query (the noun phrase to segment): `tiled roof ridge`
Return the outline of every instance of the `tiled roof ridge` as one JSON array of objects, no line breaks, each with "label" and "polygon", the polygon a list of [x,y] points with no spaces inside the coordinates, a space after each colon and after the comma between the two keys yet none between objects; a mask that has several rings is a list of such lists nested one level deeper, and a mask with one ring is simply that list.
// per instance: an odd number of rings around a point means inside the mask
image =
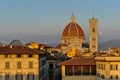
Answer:
[{"label": "tiled roof ridge", "polygon": [[88,58],[82,57],[75,57],[73,58],[59,63],[59,65],[96,65],[95,58],[93,57],[86,57]]},{"label": "tiled roof ridge", "polygon": [[0,47],[0,54],[5,54],[3,53],[11,54],[15,53],[13,54],[18,54],[27,53],[25,54],[33,53],[31,54],[35,53],[39,53],[38,54],[44,53],[44,51],[32,49],[28,48],[24,46],[15,46],[9,47],[11,46],[7,46],[3,47]]}]

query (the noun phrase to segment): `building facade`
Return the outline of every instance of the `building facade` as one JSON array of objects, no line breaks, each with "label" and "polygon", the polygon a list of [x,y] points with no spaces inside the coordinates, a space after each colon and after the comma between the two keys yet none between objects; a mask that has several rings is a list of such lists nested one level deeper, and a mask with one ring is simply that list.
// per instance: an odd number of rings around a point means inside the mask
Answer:
[{"label": "building facade", "polygon": [[46,74],[45,69],[46,68],[45,63],[46,57],[45,59],[44,52],[32,49],[27,48],[23,46],[13,46],[12,45],[8,46],[0,47],[0,80],[47,80],[44,78],[46,78]]},{"label": "building facade", "polygon": [[61,80],[61,73],[60,75],[61,71],[60,73],[61,70],[59,66],[58,65],[58,64],[61,60],[57,57],[50,55],[48,56],[47,57],[47,64],[46,62],[47,68],[47,80]]},{"label": "building facade", "polygon": [[104,56],[98,56],[95,58],[96,62],[96,66],[97,76],[98,80],[120,80],[120,56],[117,55],[116,57],[116,53],[114,56],[114,54],[110,55],[112,54]]}]

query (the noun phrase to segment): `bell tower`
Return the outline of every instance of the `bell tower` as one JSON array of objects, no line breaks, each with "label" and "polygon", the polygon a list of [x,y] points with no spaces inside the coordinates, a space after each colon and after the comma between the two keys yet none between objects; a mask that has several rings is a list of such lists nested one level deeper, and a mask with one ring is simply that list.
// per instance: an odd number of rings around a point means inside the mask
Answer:
[{"label": "bell tower", "polygon": [[90,43],[89,48],[90,52],[98,52],[98,20],[97,19],[93,17],[93,19],[92,17],[89,21],[89,45]]}]

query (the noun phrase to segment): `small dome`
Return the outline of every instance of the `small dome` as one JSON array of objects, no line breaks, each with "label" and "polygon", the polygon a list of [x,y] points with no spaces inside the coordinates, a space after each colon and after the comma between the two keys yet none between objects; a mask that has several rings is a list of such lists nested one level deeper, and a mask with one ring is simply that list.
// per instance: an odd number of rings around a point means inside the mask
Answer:
[{"label": "small dome", "polygon": [[4,46],[6,45],[0,42],[0,46]]},{"label": "small dome", "polygon": [[0,41],[0,46],[2,46],[3,45]]},{"label": "small dome", "polygon": [[82,29],[75,21],[74,15],[72,13],[71,21],[65,28],[63,31],[62,36],[62,37],[67,36],[78,36],[84,38],[85,38],[85,37],[84,33]]},{"label": "small dome", "polygon": [[16,39],[12,41],[9,45],[17,46],[21,46],[24,45],[20,42],[21,41]]}]

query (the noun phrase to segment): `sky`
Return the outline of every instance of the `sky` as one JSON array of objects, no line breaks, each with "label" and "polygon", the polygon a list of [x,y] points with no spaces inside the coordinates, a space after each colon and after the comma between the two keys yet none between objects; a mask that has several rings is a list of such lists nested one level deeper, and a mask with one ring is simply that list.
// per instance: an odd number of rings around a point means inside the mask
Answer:
[{"label": "sky", "polygon": [[[59,36],[58,40],[59,39],[60,39],[62,32],[66,25],[70,22],[70,18],[72,14],[73,12],[76,20],[76,21],[81,27],[84,31],[87,38],[89,35],[89,19],[93,17],[93,13],[94,15],[94,17],[98,19],[99,26],[98,24],[99,32],[99,36],[102,41],[114,39],[120,39],[120,0],[0,0],[0,41],[1,41],[5,43],[16,38],[21,39],[24,41],[30,41],[34,40],[39,42],[40,39],[42,39],[43,38],[35,39],[37,38],[33,36]],[[53,43],[55,39],[54,38]],[[34,39],[31,38],[33,37]]]}]

